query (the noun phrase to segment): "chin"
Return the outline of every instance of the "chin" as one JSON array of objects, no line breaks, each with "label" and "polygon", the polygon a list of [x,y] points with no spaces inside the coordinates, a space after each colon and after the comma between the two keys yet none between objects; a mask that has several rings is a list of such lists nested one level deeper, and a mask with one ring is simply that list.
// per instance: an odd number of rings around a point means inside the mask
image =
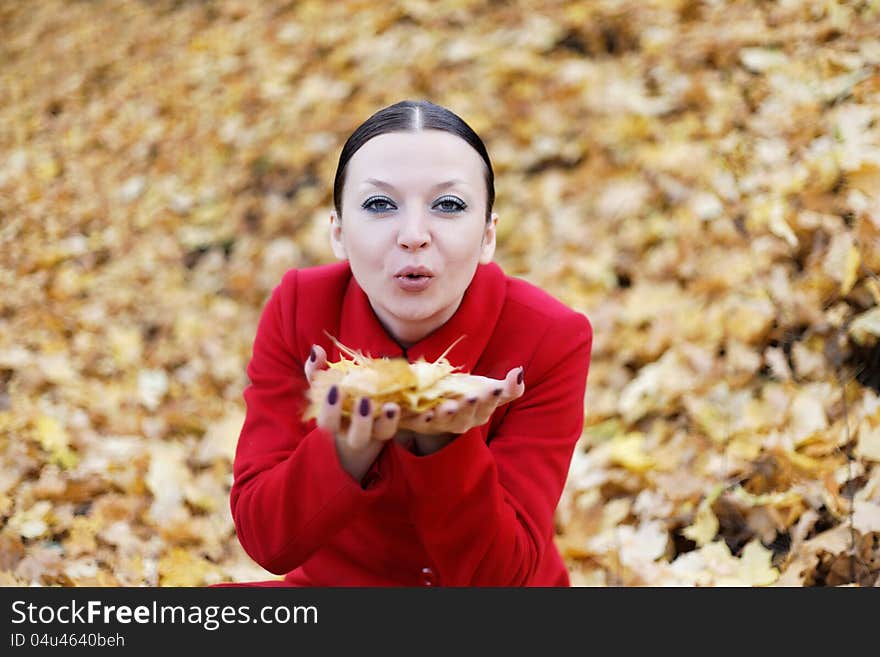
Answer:
[{"label": "chin", "polygon": [[409,308],[399,308],[394,311],[394,315],[401,320],[411,322],[421,322],[429,319],[437,313],[437,310],[431,309]]},{"label": "chin", "polygon": [[406,303],[392,305],[391,309],[394,315],[401,320],[413,322],[423,321],[427,320],[441,312],[441,308],[436,303],[411,301]]}]

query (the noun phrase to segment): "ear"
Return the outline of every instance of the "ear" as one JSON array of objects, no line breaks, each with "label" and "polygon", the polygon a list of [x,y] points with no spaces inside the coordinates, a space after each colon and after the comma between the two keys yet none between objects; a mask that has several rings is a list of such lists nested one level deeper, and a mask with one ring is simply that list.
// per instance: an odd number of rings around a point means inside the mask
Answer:
[{"label": "ear", "polygon": [[484,231],[479,262],[482,264],[487,264],[492,261],[496,246],[496,227],[498,219],[498,214],[493,212],[490,217],[490,221],[486,225]]},{"label": "ear", "polygon": [[331,248],[335,256],[340,260],[346,260],[347,256],[343,236],[341,221],[333,209],[330,214],[330,240]]}]

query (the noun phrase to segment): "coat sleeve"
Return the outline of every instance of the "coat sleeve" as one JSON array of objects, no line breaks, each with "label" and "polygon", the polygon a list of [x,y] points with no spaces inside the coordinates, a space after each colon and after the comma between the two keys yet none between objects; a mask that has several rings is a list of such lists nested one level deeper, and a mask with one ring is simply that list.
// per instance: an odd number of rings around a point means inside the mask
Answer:
[{"label": "coat sleeve", "polygon": [[564,321],[553,322],[531,362],[524,367],[526,389],[522,397],[514,401],[487,446],[478,427],[471,429],[434,454],[418,457],[401,448],[394,450],[411,489],[413,522],[434,565],[439,586],[525,586],[531,581],[553,536],[554,515],[567,475],[573,451],[583,429],[585,391],[592,345],[592,326],[583,314],[573,314]]},{"label": "coat sleeve", "polygon": [[259,564],[270,572],[283,574],[297,567],[326,542],[353,516],[382,492],[382,484],[366,490],[340,466],[332,434],[310,422],[301,422],[308,383],[304,374],[302,357],[294,350],[295,270],[291,270],[273,291],[261,314],[247,371],[249,382],[244,391],[246,413],[236,449],[230,498],[231,510],[238,538],[244,550]]}]

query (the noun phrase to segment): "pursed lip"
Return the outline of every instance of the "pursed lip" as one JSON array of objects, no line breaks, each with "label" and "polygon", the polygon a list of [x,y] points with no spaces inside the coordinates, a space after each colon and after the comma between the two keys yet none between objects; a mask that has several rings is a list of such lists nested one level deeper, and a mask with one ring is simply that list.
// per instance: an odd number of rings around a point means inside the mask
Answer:
[{"label": "pursed lip", "polygon": [[434,273],[430,268],[423,266],[407,266],[396,272],[394,276],[396,277],[419,276],[434,277]]}]

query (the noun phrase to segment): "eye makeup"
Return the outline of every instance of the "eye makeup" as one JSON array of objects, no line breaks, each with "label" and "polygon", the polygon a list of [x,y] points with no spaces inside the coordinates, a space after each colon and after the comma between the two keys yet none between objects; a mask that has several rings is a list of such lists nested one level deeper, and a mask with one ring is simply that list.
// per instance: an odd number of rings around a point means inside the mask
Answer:
[{"label": "eye makeup", "polygon": [[[386,196],[380,196],[374,195],[365,200],[361,206],[363,209],[376,213],[383,213],[397,208],[393,201]],[[443,213],[450,214],[464,211],[468,206],[464,201],[455,196],[445,195],[436,201],[432,207],[437,207],[443,204],[454,204],[454,207],[449,209],[440,209]]]}]

